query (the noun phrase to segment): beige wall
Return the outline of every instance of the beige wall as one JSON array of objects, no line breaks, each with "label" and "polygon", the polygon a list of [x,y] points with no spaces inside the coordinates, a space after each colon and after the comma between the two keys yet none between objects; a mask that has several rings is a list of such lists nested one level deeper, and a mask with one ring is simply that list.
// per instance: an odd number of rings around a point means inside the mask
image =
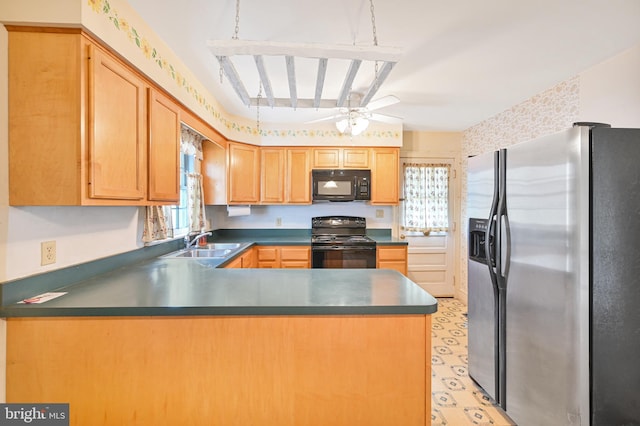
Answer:
[{"label": "beige wall", "polygon": [[[450,188],[453,192],[454,203],[453,208],[453,221],[455,221],[454,240],[454,256],[455,262],[453,266],[454,270],[456,294],[458,295],[462,272],[460,260],[461,258],[460,251],[463,235],[460,231],[462,192],[462,181],[461,177],[462,159],[462,148],[463,136],[461,132],[430,132],[404,131],[403,136],[403,145],[400,151],[400,157],[424,157],[432,159],[452,159],[456,171]],[[394,208],[395,224],[399,226],[399,208]],[[394,235],[399,233],[396,225]]]},{"label": "beige wall", "polygon": [[629,127],[636,128],[640,127],[640,44],[585,71],[580,74],[580,106],[579,121],[594,121],[608,123],[615,127]]},{"label": "beige wall", "polygon": [[401,148],[401,153],[409,151],[425,152],[439,156],[454,154],[460,155],[462,146],[462,132],[428,132],[406,131],[403,134],[403,144]]}]

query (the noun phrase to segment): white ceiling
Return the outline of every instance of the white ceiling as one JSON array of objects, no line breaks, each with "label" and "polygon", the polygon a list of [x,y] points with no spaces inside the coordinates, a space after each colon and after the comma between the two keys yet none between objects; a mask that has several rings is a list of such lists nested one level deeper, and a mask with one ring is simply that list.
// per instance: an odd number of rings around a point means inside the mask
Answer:
[{"label": "white ceiling", "polygon": [[[396,95],[402,101],[377,112],[403,118],[404,130],[462,131],[612,56],[640,43],[640,0],[374,0],[378,45],[402,48],[402,56],[374,98]],[[220,84],[218,62],[206,46],[207,39],[230,40],[234,32],[236,0],[182,0],[178,1],[128,0],[130,4],[180,58],[229,113],[256,119],[256,110],[243,105],[227,80]],[[369,0],[240,0],[239,40],[247,40],[373,46],[373,36]],[[261,107],[260,112],[261,122],[298,123],[331,115],[338,110],[322,110]],[[304,60],[296,62],[298,96],[314,97],[317,62],[307,64]],[[246,63],[255,77],[244,78],[242,61],[235,63],[251,97],[257,96],[259,83],[253,60]],[[329,68],[325,82],[325,97],[337,97],[345,74],[334,74]],[[276,97],[288,97],[285,71],[268,68],[274,91],[287,90]],[[352,89],[363,92],[373,78],[373,68],[365,69],[364,65]]]}]

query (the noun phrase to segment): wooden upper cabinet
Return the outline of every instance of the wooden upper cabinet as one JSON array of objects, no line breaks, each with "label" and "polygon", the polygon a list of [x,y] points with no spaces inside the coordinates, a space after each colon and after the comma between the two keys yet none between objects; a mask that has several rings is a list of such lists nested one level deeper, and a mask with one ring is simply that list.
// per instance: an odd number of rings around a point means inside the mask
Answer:
[{"label": "wooden upper cabinet", "polygon": [[225,148],[218,143],[210,140],[205,140],[202,145],[203,151],[203,157],[202,168],[204,197],[205,204],[210,205],[226,205],[228,201],[227,198],[227,152]]},{"label": "wooden upper cabinet", "polygon": [[152,201],[163,201],[179,203],[179,182],[180,162],[179,158],[180,142],[180,107],[169,98],[154,89],[149,89],[149,108],[148,165],[148,199]]},{"label": "wooden upper cabinet", "polygon": [[286,202],[290,204],[311,204],[311,150],[308,148],[287,148],[286,175]]},{"label": "wooden upper cabinet", "polygon": [[368,169],[370,165],[369,159],[371,150],[367,148],[344,148],[342,156],[343,162],[342,167],[347,168],[351,168]]},{"label": "wooden upper cabinet", "polygon": [[330,147],[328,148],[313,148],[313,168],[317,169],[321,168],[336,169],[342,168],[363,169],[368,169],[370,166],[370,158],[371,148],[346,148]]},{"label": "wooden upper cabinet", "polygon": [[144,82],[132,71],[92,44],[87,44],[89,64],[88,111],[89,197],[95,198],[142,200],[145,196],[146,185],[145,150],[146,146],[145,89]]},{"label": "wooden upper cabinet", "polygon": [[[79,29],[59,29],[13,26],[7,26],[9,33],[9,145],[10,205],[145,205],[150,203],[148,196],[148,164],[147,89],[149,85],[141,75],[110,53]],[[165,194],[164,181],[161,187],[151,190]],[[151,167],[165,167],[156,163],[156,156]]]},{"label": "wooden upper cabinet", "polygon": [[261,203],[266,204],[311,204],[310,164],[311,152],[308,148],[294,148],[274,147],[274,148],[261,148]]},{"label": "wooden upper cabinet", "polygon": [[83,160],[81,133],[83,119],[81,101],[85,88],[81,83],[82,75],[80,34],[48,34],[36,32],[24,32],[8,26],[9,136],[9,204],[14,205],[81,205],[86,181],[82,171],[86,169]]},{"label": "wooden upper cabinet", "polygon": [[257,204],[260,200],[260,152],[259,147],[251,145],[230,142],[228,145],[228,204]]},{"label": "wooden upper cabinet", "polygon": [[371,204],[381,204],[394,205],[398,204],[399,184],[399,148],[374,148],[372,151],[372,185]]},{"label": "wooden upper cabinet", "polygon": [[281,148],[261,148],[261,190],[260,195],[261,203],[266,204],[284,203],[285,199],[285,150]]},{"label": "wooden upper cabinet", "polygon": [[313,168],[339,168],[341,164],[341,148],[313,148]]}]

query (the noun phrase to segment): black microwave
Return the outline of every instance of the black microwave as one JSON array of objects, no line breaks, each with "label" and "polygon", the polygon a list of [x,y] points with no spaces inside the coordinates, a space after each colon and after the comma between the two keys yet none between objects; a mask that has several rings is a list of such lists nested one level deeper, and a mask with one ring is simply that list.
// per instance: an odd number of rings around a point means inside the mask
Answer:
[{"label": "black microwave", "polygon": [[371,170],[349,169],[312,169],[312,186],[313,201],[346,201],[371,200]]}]

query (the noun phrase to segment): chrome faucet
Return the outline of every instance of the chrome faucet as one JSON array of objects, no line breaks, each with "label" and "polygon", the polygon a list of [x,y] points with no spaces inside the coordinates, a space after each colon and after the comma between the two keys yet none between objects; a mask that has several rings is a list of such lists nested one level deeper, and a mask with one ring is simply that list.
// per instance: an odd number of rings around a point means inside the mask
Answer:
[{"label": "chrome faucet", "polygon": [[197,241],[201,238],[205,236],[212,236],[212,232],[203,232],[194,237],[190,242],[189,239],[189,235],[184,236],[185,248],[187,249],[193,247]]}]

